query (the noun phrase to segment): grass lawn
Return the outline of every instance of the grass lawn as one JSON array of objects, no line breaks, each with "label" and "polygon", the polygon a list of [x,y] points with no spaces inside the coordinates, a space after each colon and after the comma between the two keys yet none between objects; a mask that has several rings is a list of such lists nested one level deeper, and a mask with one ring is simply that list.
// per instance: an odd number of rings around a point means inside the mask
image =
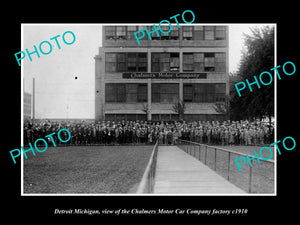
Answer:
[{"label": "grass lawn", "polygon": [[153,146],[71,146],[69,147],[49,147],[45,152],[39,153],[24,160],[24,193],[95,193],[99,194],[104,193],[134,193],[143,175],[151,154]]},{"label": "grass lawn", "polygon": [[[237,159],[240,155],[232,153],[230,155],[230,165],[228,165],[228,160],[229,156],[227,152],[217,150],[217,155],[215,156],[214,146],[210,147],[212,148],[208,148],[206,159],[206,165],[214,170],[216,168],[217,173],[227,179],[228,177],[228,167],[230,168],[229,173],[229,181],[247,192],[249,191],[250,171],[250,167],[247,158],[245,164],[240,166],[242,171],[239,171],[235,162],[236,157]],[[261,160],[259,164],[256,159],[251,161],[253,165],[252,169],[251,186],[251,193],[274,193],[274,163],[266,162],[262,161]],[[245,154],[252,155],[254,156],[254,152],[255,150],[259,156],[259,150],[262,146],[215,146],[221,148],[226,149]],[[205,150],[199,151],[198,145],[195,149],[192,146],[188,152],[193,156],[200,160],[201,162],[205,163]],[[268,158],[270,154],[268,151],[263,151],[262,153],[265,158]],[[179,147],[184,148],[184,146],[179,145]],[[215,165],[215,159],[217,163],[215,167]],[[272,158],[274,161],[274,154]]]}]

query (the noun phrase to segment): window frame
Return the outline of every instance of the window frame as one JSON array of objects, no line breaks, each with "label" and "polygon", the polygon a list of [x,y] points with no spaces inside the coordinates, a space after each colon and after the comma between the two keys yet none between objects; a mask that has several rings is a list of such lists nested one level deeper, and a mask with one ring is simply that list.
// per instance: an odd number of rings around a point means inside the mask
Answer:
[{"label": "window frame", "polygon": [[[153,83],[151,86],[151,97],[152,103],[174,103],[178,101],[179,97],[179,83]],[[170,85],[175,87],[169,87],[167,89],[167,85]],[[164,96],[168,96],[166,98],[162,97]]]},{"label": "window frame", "polygon": [[147,102],[148,100],[148,85],[145,83],[139,84],[141,83],[106,83],[105,86],[105,103],[134,103]]},{"label": "window frame", "polygon": [[[105,55],[105,72],[111,73],[126,72],[147,72],[148,70],[148,53],[146,52],[106,52]],[[130,62],[129,57],[128,57],[130,54],[135,56],[134,60]],[[136,69],[134,69],[129,69],[129,62],[135,65],[131,67]],[[113,57],[114,61],[110,59],[109,55],[116,55]],[[111,69],[113,67],[116,69]],[[144,56],[142,57],[139,56]]]}]

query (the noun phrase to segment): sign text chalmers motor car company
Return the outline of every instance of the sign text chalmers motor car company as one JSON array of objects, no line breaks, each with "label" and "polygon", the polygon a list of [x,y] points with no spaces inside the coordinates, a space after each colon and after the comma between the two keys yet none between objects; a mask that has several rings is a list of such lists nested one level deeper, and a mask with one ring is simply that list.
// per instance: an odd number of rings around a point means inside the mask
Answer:
[{"label": "sign text chalmers motor car company", "polygon": [[149,79],[147,78],[156,79],[182,79],[180,78],[187,79],[205,79],[207,78],[207,74],[205,73],[192,73],[166,72],[144,72],[146,73],[138,72],[126,72],[128,73],[123,73],[123,79]]}]

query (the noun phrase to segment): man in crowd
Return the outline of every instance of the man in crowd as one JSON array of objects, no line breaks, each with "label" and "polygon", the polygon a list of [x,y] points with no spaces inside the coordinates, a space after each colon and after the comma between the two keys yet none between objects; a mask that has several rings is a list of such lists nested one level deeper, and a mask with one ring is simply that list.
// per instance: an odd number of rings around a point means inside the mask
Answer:
[{"label": "man in crowd", "polygon": [[[212,145],[263,145],[271,141],[274,130],[273,123],[271,127],[258,121],[250,122],[248,120],[234,121],[229,120],[224,122],[214,121],[211,122],[207,121],[177,122],[171,123],[139,121],[95,121],[64,121],[37,120],[33,121],[24,121],[24,145],[28,146],[29,143],[33,143],[37,138],[43,138],[47,135],[58,131],[62,128],[67,128],[71,133],[71,137],[70,145],[82,145],[129,144],[136,144],[155,143],[156,139],[161,144],[169,144],[176,143],[179,139]],[[55,143],[61,144],[54,134]],[[52,140],[48,140],[49,145]]]}]

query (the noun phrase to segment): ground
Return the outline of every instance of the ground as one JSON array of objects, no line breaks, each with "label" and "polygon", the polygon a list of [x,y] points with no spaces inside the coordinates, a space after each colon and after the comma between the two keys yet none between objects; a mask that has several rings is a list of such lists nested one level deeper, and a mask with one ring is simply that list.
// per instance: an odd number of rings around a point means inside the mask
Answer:
[{"label": "ground", "polygon": [[[149,160],[153,146],[140,145],[142,146],[80,146],[58,147],[49,147],[46,152],[39,153],[24,160],[24,194],[31,193],[37,194],[44,193],[72,194],[81,193],[107,194],[108,193],[135,193]],[[252,182],[251,191],[255,193],[274,193],[274,164],[263,162],[259,164],[253,159],[252,176]],[[234,160],[240,155],[235,154],[231,154],[230,159],[230,182],[246,191],[249,191],[249,176],[250,168],[248,164],[241,166],[243,171],[239,172]],[[228,153],[221,151],[217,151],[217,164],[216,169],[218,173],[227,179],[228,173]],[[260,146],[216,146],[250,155],[254,155],[253,151],[259,152]],[[211,148],[207,155],[207,165],[214,170],[215,155],[214,157],[214,148]],[[199,155],[197,148],[191,150],[190,153],[204,162],[204,151]],[[262,153],[267,158],[269,153],[267,151]]]},{"label": "ground", "polygon": [[69,147],[49,147],[46,151],[30,157],[24,160],[24,193],[95,193],[99,194],[104,193],[126,193],[135,192],[138,185],[143,175],[151,154],[153,146],[71,146]]}]

